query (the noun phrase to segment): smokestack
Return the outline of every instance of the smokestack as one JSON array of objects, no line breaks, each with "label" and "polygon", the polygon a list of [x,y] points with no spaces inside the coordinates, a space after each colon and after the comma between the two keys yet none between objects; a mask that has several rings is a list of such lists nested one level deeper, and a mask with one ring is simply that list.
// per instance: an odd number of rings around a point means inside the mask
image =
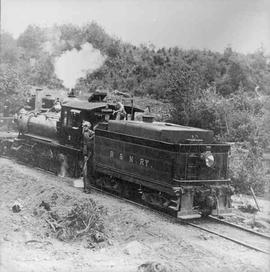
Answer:
[{"label": "smokestack", "polygon": [[75,97],[75,89],[73,88],[71,88],[68,94],[68,97]]}]

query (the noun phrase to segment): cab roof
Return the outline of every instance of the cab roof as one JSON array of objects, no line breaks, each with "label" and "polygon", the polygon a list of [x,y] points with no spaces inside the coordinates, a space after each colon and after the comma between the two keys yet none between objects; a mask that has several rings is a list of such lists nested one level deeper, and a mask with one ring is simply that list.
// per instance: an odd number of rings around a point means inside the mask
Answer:
[{"label": "cab roof", "polygon": [[62,104],[62,107],[66,107],[74,109],[90,111],[101,108],[105,108],[107,104],[103,102],[91,102],[91,103],[86,100],[80,100],[76,98],[73,99],[68,101]]},{"label": "cab roof", "polygon": [[[86,100],[81,100],[77,98],[73,98],[73,99],[67,101],[62,104],[62,107],[66,107],[68,108],[82,110],[89,111],[93,111],[93,110],[106,108],[107,104],[108,105],[110,109],[115,109],[115,104],[108,104],[104,102],[89,102]],[[127,106],[125,105],[124,107],[128,114],[129,114],[132,112],[132,108],[131,106]],[[133,112],[144,112],[143,110],[136,107],[133,107]]]}]

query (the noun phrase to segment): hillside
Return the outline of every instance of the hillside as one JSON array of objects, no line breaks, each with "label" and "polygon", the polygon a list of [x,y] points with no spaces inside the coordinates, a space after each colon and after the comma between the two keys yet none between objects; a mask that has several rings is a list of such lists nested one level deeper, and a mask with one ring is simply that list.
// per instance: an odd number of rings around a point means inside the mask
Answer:
[{"label": "hillside", "polygon": [[[242,190],[247,190],[252,183],[257,191],[261,191],[266,181],[264,177],[266,170],[262,164],[262,150],[269,145],[270,133],[269,125],[270,65],[269,59],[262,48],[251,54],[241,54],[228,47],[222,52],[214,52],[207,50],[185,50],[177,47],[169,48],[157,48],[153,45],[146,45],[134,46],[109,35],[97,24],[93,22],[80,27],[72,24],[58,25],[48,28],[42,28],[31,25],[16,39],[6,32],[2,36],[2,43],[0,73],[0,82],[1,108],[7,97],[11,102],[11,113],[13,113],[22,105],[31,86],[44,86],[50,89],[60,89],[66,87],[74,87],[84,95],[99,89],[122,92],[135,97],[136,104],[145,109],[150,106],[152,113],[156,113],[157,120],[167,120],[176,123],[214,130],[216,141],[225,141],[240,143],[239,149],[234,153],[241,157],[243,153],[248,155],[242,160],[241,171],[232,170],[233,183]],[[78,73],[81,68],[85,73]],[[64,76],[63,70],[67,72]]]}]

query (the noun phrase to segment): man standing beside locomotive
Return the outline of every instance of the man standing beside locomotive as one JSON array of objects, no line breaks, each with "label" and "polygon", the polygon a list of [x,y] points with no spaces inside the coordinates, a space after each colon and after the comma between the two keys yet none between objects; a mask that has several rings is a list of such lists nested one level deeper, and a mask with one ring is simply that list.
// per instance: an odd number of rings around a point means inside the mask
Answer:
[{"label": "man standing beside locomotive", "polygon": [[[88,180],[89,176],[91,178],[93,171],[93,148],[94,150],[93,144],[95,132],[91,129],[92,126],[90,122],[84,121],[83,124],[83,132],[82,130],[83,136],[83,153],[84,159],[83,172],[84,192],[89,193],[90,193],[90,190],[88,184]],[[88,175],[88,169],[90,169],[90,175]],[[89,164],[88,163],[89,160]]]}]

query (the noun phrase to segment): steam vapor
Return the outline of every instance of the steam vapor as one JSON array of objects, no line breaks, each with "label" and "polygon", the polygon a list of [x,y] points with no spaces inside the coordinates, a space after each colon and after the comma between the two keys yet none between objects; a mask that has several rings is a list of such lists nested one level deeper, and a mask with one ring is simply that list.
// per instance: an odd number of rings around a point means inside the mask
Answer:
[{"label": "steam vapor", "polygon": [[82,45],[82,49],[78,51],[78,50],[74,49],[66,52],[56,59],[55,66],[55,72],[59,79],[63,80],[65,87],[69,88],[73,88],[76,84],[76,80],[84,76],[87,72],[90,73],[102,66],[106,58],[107,57],[103,56],[99,50],[94,48],[90,43],[86,43]]}]

